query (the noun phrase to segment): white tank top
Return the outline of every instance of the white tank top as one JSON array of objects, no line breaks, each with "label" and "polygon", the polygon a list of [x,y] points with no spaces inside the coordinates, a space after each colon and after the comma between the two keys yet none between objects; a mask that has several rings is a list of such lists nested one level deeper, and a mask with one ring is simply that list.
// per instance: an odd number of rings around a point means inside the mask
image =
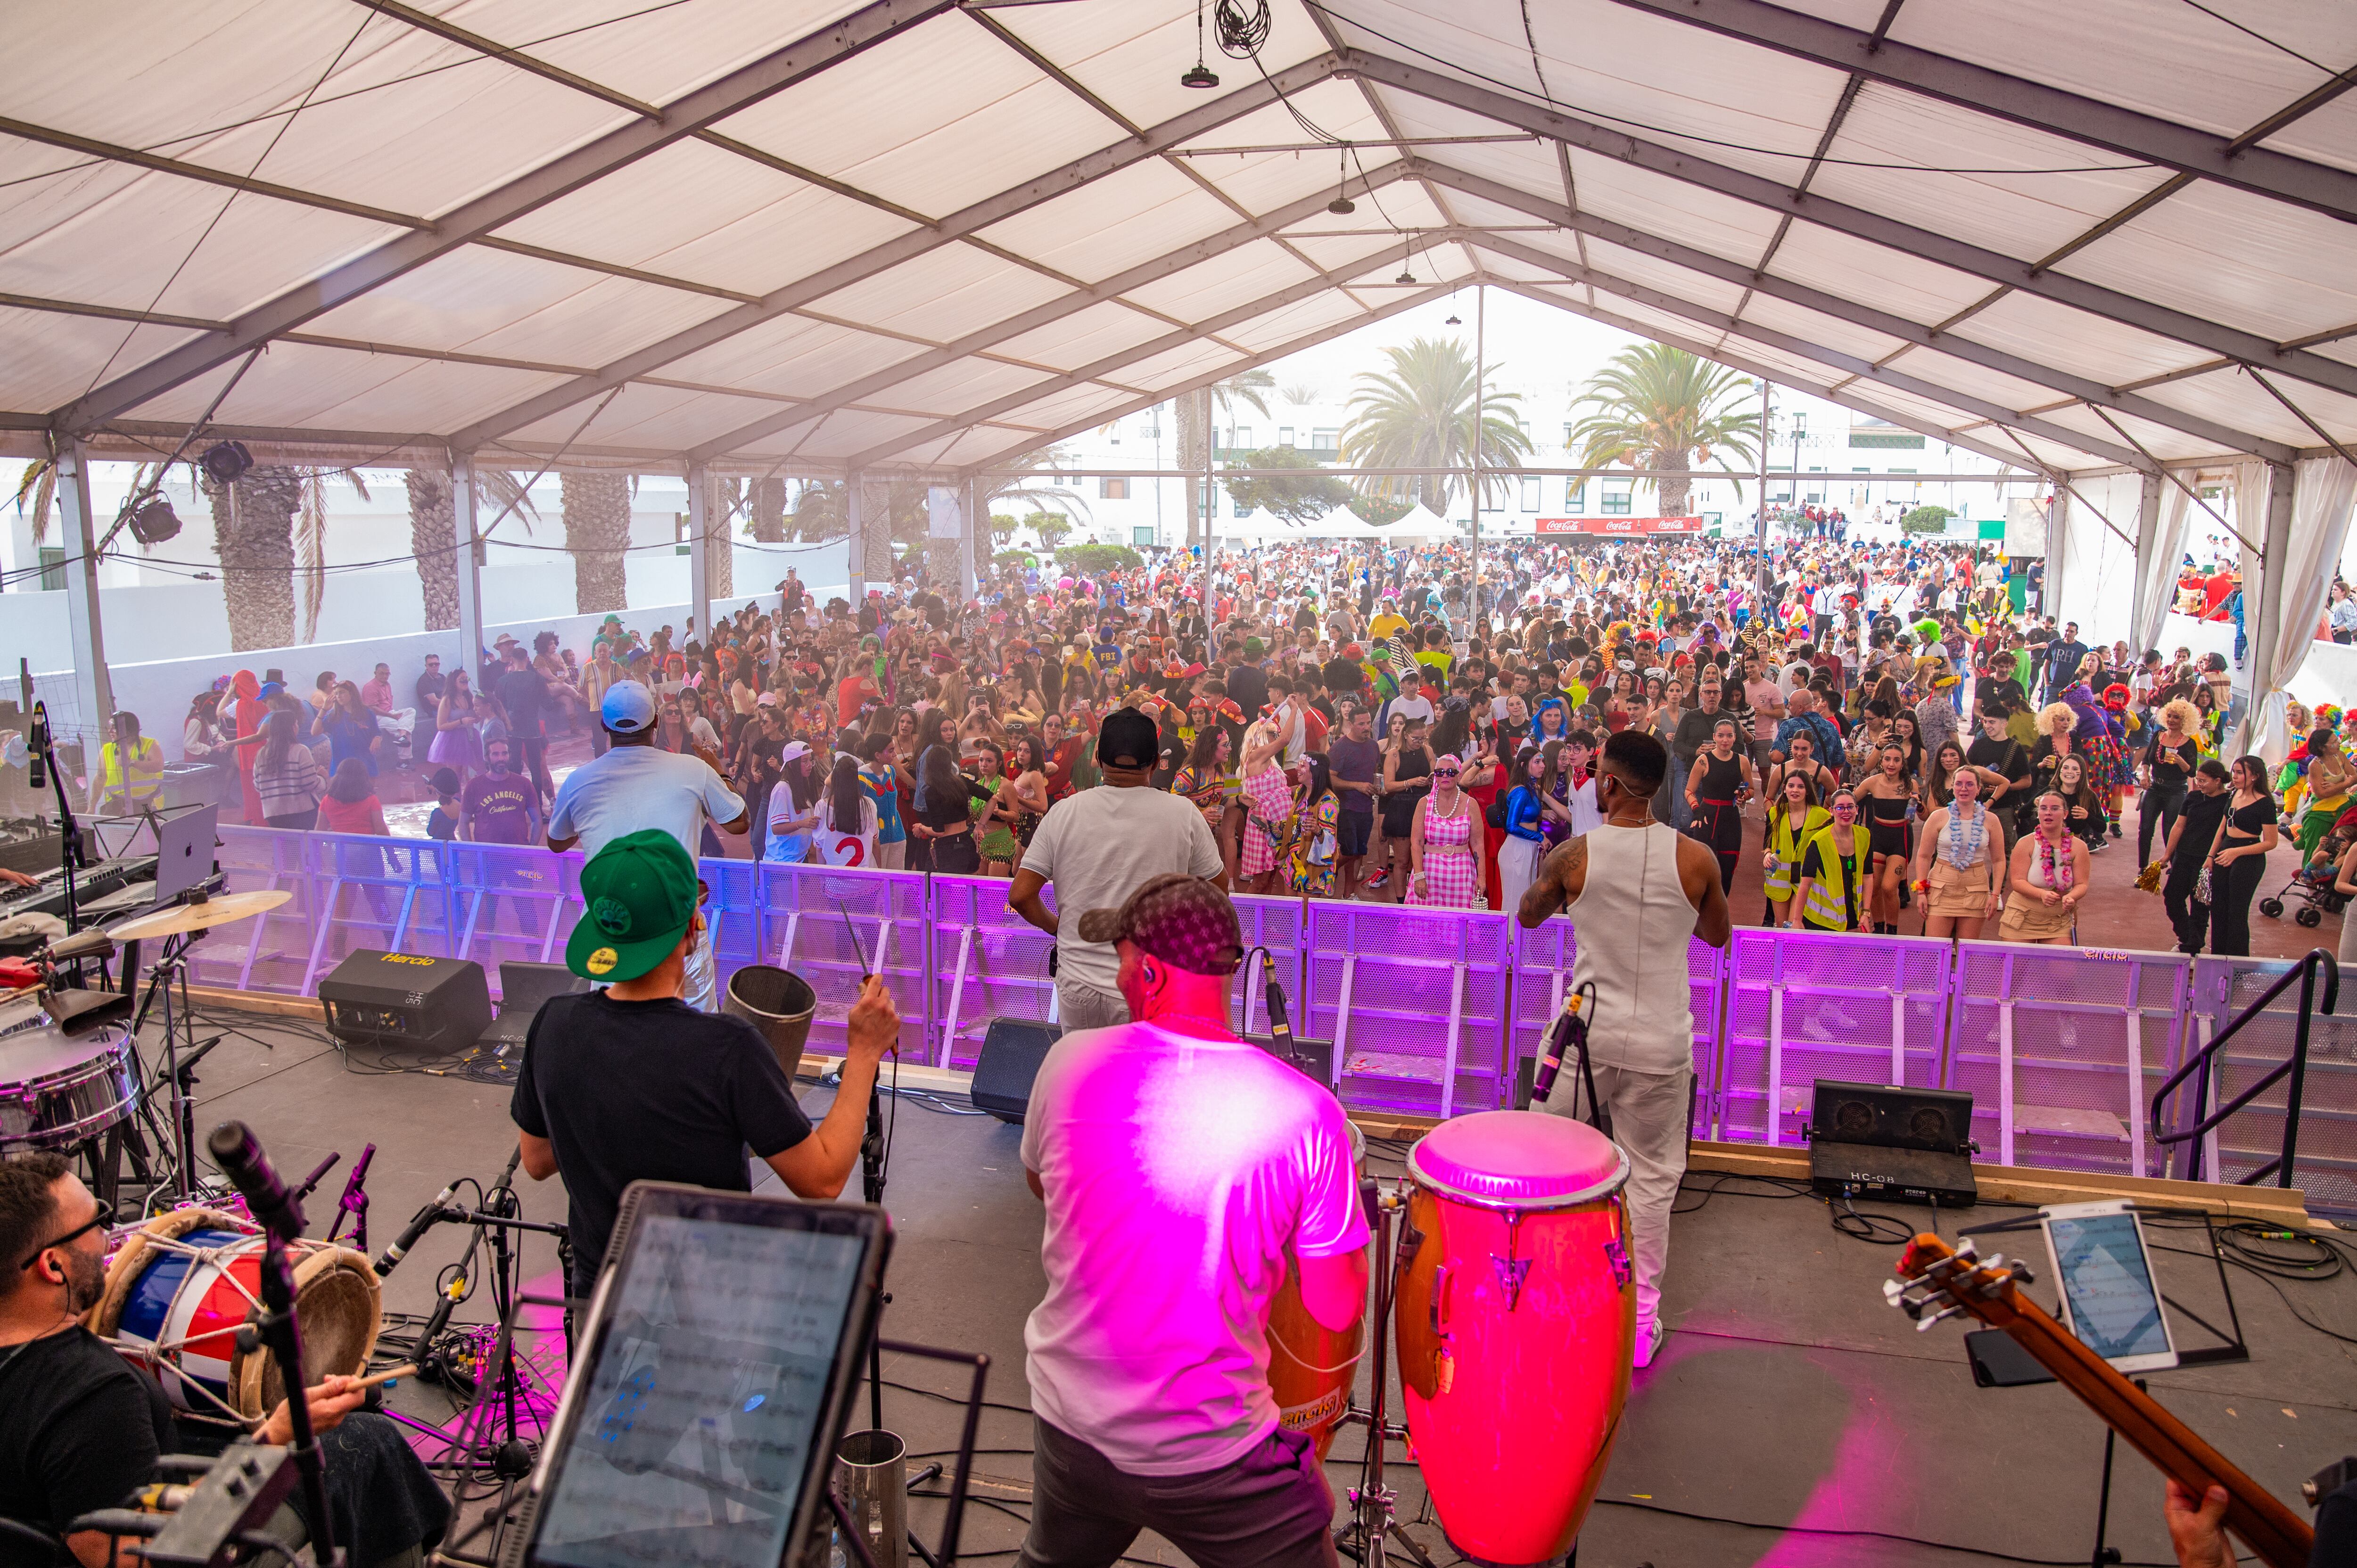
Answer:
[{"label": "white tank top", "polygon": [[1686,952],[1699,914],[1684,895],[1677,867],[1678,833],[1665,823],[1652,822],[1641,829],[1602,824],[1584,835],[1588,859],[1582,891],[1566,911],[1574,922],[1577,948],[1570,984],[1595,983],[1596,1006],[1590,1021],[1589,1052],[1594,1061],[1646,1072],[1673,1072],[1691,1064],[1694,1042]]}]

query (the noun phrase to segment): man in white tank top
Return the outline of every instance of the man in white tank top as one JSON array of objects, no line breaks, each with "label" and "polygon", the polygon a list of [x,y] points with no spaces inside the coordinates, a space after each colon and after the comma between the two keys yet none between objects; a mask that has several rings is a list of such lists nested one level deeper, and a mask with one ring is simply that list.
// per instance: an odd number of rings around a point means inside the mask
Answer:
[{"label": "man in white tank top", "polygon": [[[1730,939],[1730,918],[1711,848],[1652,819],[1650,802],[1666,773],[1669,754],[1656,738],[1633,729],[1609,736],[1601,753],[1596,779],[1602,823],[1553,851],[1520,903],[1518,918],[1534,928],[1560,910],[1569,912],[1578,944],[1569,990],[1594,983],[1588,1038],[1597,1097],[1610,1115],[1611,1135],[1631,1162],[1628,1197],[1638,1291],[1636,1365],[1649,1366],[1662,1341],[1659,1282],[1665,1265],[1671,1208],[1685,1166],[1694,1046],[1686,961],[1690,936],[1723,948]],[[1579,1115],[1575,1072],[1568,1065],[1544,1109],[1565,1117]]]}]

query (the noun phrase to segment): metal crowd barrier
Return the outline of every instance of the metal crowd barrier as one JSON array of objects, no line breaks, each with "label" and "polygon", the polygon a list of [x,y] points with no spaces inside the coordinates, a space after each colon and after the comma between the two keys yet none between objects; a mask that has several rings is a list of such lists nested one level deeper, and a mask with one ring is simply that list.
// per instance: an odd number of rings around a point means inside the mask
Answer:
[{"label": "metal crowd barrier", "polygon": [[[1797,1144],[1818,1078],[1971,1090],[1984,1158],[2050,1167],[2166,1176],[2146,1124],[2152,1090],[2287,966],[2284,961],[1789,931],[1738,929],[1725,952],[1691,942],[1686,969],[1695,1036],[1695,1135],[1774,1144]],[[1239,896],[1250,961],[1233,996],[1238,1033],[1265,1035],[1265,977],[1272,970],[1289,996],[1298,1038],[1332,1042],[1333,1087],[1352,1106],[1442,1116],[1511,1105],[1560,1007],[1577,951],[1577,924],[1563,918],[1527,931],[1501,913]],[[721,983],[746,962],[780,963],[809,979],[820,999],[813,1041],[836,1048],[864,957],[896,997],[906,1058],[971,1069],[993,1017],[1057,1020],[1049,939],[1007,909],[1006,880],[707,859],[701,865]],[[233,889],[285,888],[294,897],[276,912],[216,930],[195,948],[195,979],[209,984],[304,995],[351,950],[373,948],[481,961],[496,991],[500,959],[556,961],[579,911],[578,854],[509,846],[228,827],[220,857]],[[2357,1015],[2314,1019],[2298,1170],[2313,1208],[2357,1212]],[[2288,997],[2255,1022],[2215,1066],[2212,1105],[2288,1053],[2295,1006]],[[2280,1090],[2212,1135],[2209,1167],[2229,1180],[2255,1169],[2281,1145]]]}]

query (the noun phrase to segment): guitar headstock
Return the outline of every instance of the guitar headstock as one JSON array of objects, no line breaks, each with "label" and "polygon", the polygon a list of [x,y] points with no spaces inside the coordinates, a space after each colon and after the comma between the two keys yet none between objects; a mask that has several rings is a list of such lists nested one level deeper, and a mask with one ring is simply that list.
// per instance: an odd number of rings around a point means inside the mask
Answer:
[{"label": "guitar headstock", "polygon": [[2035,1283],[2029,1264],[1996,1253],[1982,1261],[1969,1237],[1954,1249],[1932,1233],[1920,1233],[1910,1242],[1891,1279],[1883,1283],[1886,1303],[1909,1314],[1921,1333],[1947,1318],[1966,1314],[1989,1326],[2003,1327],[2019,1316],[2016,1287]]}]

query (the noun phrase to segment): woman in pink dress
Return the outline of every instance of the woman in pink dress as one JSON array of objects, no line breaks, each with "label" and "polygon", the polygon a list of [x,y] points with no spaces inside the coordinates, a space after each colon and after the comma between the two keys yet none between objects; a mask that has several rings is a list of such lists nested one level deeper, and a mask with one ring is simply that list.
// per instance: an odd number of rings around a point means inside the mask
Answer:
[{"label": "woman in pink dress", "polygon": [[1481,815],[1458,786],[1463,762],[1452,754],[1435,758],[1431,791],[1417,807],[1411,834],[1411,872],[1407,903],[1422,907],[1473,908],[1484,906],[1484,854],[1486,830]]},{"label": "woman in pink dress", "polygon": [[1241,793],[1247,816],[1241,840],[1240,871],[1251,892],[1275,893],[1285,871],[1283,851],[1290,843],[1290,825],[1295,808],[1293,787],[1278,759],[1286,740],[1280,727],[1265,719],[1254,722],[1244,736]]}]

